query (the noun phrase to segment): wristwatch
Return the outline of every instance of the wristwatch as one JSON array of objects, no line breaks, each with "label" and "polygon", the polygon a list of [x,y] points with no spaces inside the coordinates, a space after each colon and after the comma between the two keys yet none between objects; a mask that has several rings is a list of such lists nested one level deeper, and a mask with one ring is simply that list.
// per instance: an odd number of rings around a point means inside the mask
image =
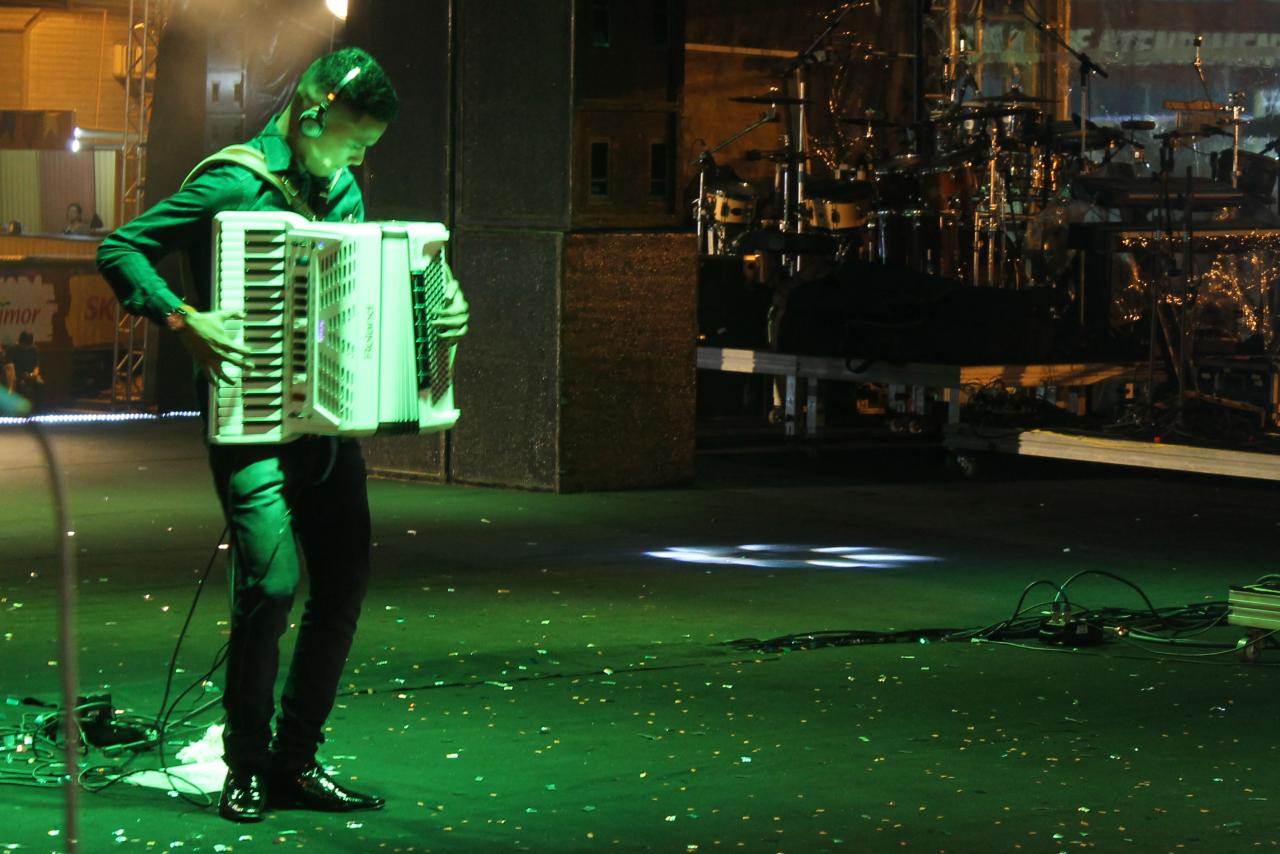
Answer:
[{"label": "wristwatch", "polygon": [[187,319],[188,313],[185,306],[179,304],[164,316],[164,324],[169,331],[177,333],[183,331],[187,326]]}]

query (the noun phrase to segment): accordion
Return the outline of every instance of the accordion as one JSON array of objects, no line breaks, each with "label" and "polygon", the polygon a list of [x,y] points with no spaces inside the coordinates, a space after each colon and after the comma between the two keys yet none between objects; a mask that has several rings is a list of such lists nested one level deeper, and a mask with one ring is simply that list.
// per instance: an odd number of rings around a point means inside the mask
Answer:
[{"label": "accordion", "polygon": [[212,308],[244,312],[244,319],[226,321],[228,335],[251,351],[252,371],[226,366],[231,382],[212,383],[209,392],[208,437],[213,444],[284,443],[305,435],[366,436],[375,434],[436,432],[452,428],[460,414],[453,404],[453,367],[456,345],[440,338],[432,322],[452,282],[443,251],[450,232],[441,224],[411,222],[317,223],[290,212],[219,212],[214,221]]}]

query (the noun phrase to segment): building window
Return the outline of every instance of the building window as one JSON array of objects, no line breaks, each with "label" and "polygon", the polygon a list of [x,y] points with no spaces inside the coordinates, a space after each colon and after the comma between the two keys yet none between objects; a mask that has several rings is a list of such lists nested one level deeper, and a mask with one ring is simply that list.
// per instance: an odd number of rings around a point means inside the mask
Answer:
[{"label": "building window", "polygon": [[610,0],[592,0],[591,7],[591,43],[593,47],[609,48],[611,44],[610,31]]},{"label": "building window", "polygon": [[653,14],[652,18],[653,28],[653,46],[664,48],[670,45],[670,6],[668,0],[653,0]]},{"label": "building window", "polygon": [[649,190],[650,196],[664,198],[668,195],[669,183],[668,145],[664,142],[650,143],[650,173]]},{"label": "building window", "polygon": [[593,141],[590,145],[590,197],[607,197],[609,193],[609,165],[610,143],[606,141]]}]

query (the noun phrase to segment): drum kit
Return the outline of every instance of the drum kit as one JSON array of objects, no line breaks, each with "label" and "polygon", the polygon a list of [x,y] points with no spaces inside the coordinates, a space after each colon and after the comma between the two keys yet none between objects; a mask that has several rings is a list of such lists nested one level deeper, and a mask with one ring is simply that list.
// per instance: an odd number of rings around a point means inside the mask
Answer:
[{"label": "drum kit", "polygon": [[[768,105],[769,111],[760,122],[700,156],[700,191],[693,208],[704,255],[733,257],[759,242],[755,234],[762,229],[826,237],[826,241],[803,240],[804,251],[790,253],[793,268],[813,251],[825,251],[837,260],[848,258],[896,266],[975,284],[1018,287],[1028,283],[1031,266],[1020,262],[1029,224],[1063,196],[1072,179],[1094,165],[1079,153],[1115,149],[1127,138],[1121,133],[1051,119],[1048,100],[1013,89],[1000,94],[973,98],[934,111],[928,120],[914,124],[890,121],[874,116],[841,116],[838,121],[859,131],[860,152],[856,164],[841,164],[832,178],[812,178],[811,155],[791,152],[785,131],[776,150],[748,152],[747,159],[773,162],[775,188],[794,187],[795,198],[766,198],[730,170],[728,178],[716,178],[712,154],[765,122],[774,120],[778,111],[810,102],[774,91],[730,99],[740,103]],[[912,140],[911,151],[889,154],[901,138]]]},{"label": "drum kit", "polygon": [[[815,254],[889,265],[973,285],[1016,288],[1043,284],[1043,270],[1062,265],[1043,263],[1039,230],[1047,223],[1059,224],[1079,178],[1090,176],[1128,180],[1174,176],[1174,151],[1214,136],[1233,137],[1230,155],[1217,159],[1217,179],[1231,183],[1274,180],[1275,160],[1240,150],[1244,93],[1233,93],[1227,104],[1214,103],[1205,82],[1197,37],[1194,66],[1206,99],[1163,104],[1177,116],[1177,128],[1161,135],[1151,121],[1127,121],[1112,129],[1089,122],[1091,79],[1109,76],[1106,70],[1069,43],[1062,21],[1043,20],[1031,5],[1011,7],[1009,14],[1037,33],[1045,56],[1071,57],[1077,68],[1078,114],[1069,119],[1066,103],[1022,89],[1020,70],[998,85],[985,72],[983,0],[977,0],[969,22],[956,2],[929,5],[926,18],[945,8],[946,30],[940,54],[927,47],[919,33],[904,52],[880,50],[860,39],[844,44],[842,30],[867,3],[843,3],[824,16],[827,26],[808,48],[779,68],[778,83],[762,93],[730,97],[729,101],[768,108],[761,118],[703,153],[690,165],[698,167],[698,190],[692,208],[704,256],[739,257],[762,245],[777,246],[780,263],[769,267],[796,272]],[[910,103],[897,103],[906,118],[855,108],[836,94],[862,67],[857,60],[910,60],[915,82]],[[781,128],[776,149],[747,152],[747,159],[768,161],[773,167],[772,193],[740,179],[732,169],[716,168],[714,154],[770,122]],[[1063,90],[1067,77],[1056,70],[1037,76],[1045,89]],[[825,140],[811,126],[819,104],[832,125]],[[1146,147],[1160,149],[1159,165],[1146,162]],[[862,102],[880,97],[867,91]],[[926,94],[927,85],[943,94]]]}]

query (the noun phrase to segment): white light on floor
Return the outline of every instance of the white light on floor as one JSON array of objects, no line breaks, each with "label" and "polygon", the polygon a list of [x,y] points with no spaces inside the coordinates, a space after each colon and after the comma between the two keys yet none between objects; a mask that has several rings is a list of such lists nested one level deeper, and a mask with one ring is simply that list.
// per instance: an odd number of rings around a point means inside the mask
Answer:
[{"label": "white light on floor", "polygon": [[705,565],[727,565],[758,568],[786,569],[791,568],[815,568],[861,570],[898,568],[911,563],[937,561],[937,557],[893,552],[870,546],[821,547],[798,544],[746,544],[731,546],[680,546],[645,552],[646,556],[685,563]]}]

